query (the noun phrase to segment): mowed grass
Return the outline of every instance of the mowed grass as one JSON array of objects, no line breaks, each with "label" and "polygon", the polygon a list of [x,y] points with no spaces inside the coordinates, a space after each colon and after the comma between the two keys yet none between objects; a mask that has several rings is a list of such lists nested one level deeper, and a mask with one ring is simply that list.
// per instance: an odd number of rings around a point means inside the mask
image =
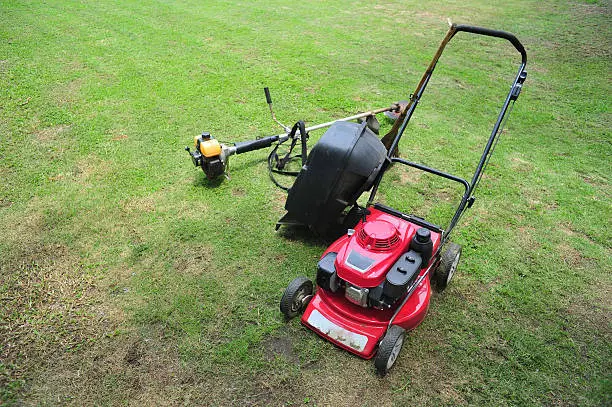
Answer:
[{"label": "mowed grass", "polygon": [[[63,1],[4,1],[0,11],[0,404],[37,405],[365,405],[601,406],[611,404],[611,258],[610,3],[606,1],[572,2],[541,1],[471,2],[291,2],[101,1],[90,3]],[[282,215],[285,195],[268,180],[263,151],[233,157],[230,180],[210,182],[194,168],[182,148],[204,129],[224,141],[239,141],[279,132],[269,118],[261,88],[270,86],[278,116],[287,123],[304,118],[310,125],[408,98],[446,31],[446,20],[513,31],[527,47],[529,76],[477,194],[477,201],[457,228],[453,239],[465,248],[459,271],[446,293],[433,296],[427,320],[407,337],[401,356],[388,378],[376,377],[373,365],[334,347],[294,321],[284,322],[277,307],[286,283],[298,275],[314,276],[314,265],[328,242],[291,231],[274,232],[274,223]],[[504,42],[461,34],[451,42],[403,140],[401,156],[470,177],[517,66],[519,56]],[[381,189],[380,200],[441,222],[458,196],[452,186],[395,167]]]}]

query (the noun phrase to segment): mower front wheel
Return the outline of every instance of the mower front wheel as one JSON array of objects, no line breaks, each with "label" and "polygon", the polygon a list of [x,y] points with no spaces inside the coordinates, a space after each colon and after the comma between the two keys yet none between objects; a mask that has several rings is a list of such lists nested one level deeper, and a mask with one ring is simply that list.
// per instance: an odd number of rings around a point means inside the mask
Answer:
[{"label": "mower front wheel", "polygon": [[403,345],[405,334],[405,330],[399,326],[395,325],[392,325],[387,332],[380,343],[378,351],[374,362],[378,373],[382,376],[386,375],[397,359]]},{"label": "mower front wheel", "polygon": [[312,298],[313,292],[313,282],[304,277],[299,277],[292,280],[285,290],[280,303],[280,309],[286,318],[290,319],[296,316],[305,309],[306,306]]},{"label": "mower front wheel", "polygon": [[437,292],[442,292],[449,284],[456,270],[460,259],[462,248],[461,246],[455,243],[449,243],[447,248],[444,251],[441,257],[440,262],[433,275],[433,280],[434,286]]}]

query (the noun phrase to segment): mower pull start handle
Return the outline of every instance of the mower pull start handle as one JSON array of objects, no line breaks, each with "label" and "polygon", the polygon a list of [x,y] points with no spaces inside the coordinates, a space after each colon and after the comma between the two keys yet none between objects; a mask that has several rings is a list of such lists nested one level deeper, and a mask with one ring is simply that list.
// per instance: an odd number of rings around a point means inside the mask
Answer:
[{"label": "mower pull start handle", "polygon": [[499,30],[495,30],[482,27],[463,25],[456,25],[455,28],[456,32],[462,31],[477,34],[505,39],[512,43],[512,44],[517,50],[521,55],[523,64],[526,64],[527,60],[526,52],[524,47],[517,37],[511,33]]}]

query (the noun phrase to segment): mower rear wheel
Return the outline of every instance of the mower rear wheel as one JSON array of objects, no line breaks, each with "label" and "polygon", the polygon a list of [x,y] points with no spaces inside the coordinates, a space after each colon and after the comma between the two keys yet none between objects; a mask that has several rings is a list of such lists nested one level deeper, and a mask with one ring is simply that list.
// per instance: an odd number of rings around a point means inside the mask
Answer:
[{"label": "mower rear wheel", "polygon": [[313,282],[304,277],[298,277],[291,281],[285,290],[280,303],[280,309],[287,319],[290,319],[296,316],[303,311],[311,299],[313,294]]},{"label": "mower rear wheel", "polygon": [[393,324],[388,330],[381,342],[374,362],[378,373],[382,376],[386,375],[394,364],[401,350],[404,340],[405,334],[405,330],[399,326]]},{"label": "mower rear wheel", "polygon": [[449,243],[447,248],[444,251],[441,257],[440,262],[433,275],[433,280],[434,286],[437,292],[442,292],[449,284],[456,270],[460,259],[462,248],[461,246],[455,243]]}]

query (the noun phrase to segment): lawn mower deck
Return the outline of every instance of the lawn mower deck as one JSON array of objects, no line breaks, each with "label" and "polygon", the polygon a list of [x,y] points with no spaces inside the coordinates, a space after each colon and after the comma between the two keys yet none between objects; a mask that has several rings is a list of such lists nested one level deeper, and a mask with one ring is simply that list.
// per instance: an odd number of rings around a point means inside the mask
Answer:
[{"label": "lawn mower deck", "polygon": [[[426,229],[419,225],[375,207],[351,230],[331,245],[324,253],[319,263],[317,281],[319,285],[334,288],[336,292],[329,290],[318,290],[308,305],[301,319],[302,323],[320,335],[341,347],[366,359],[373,358],[377,346],[391,324],[397,325],[408,331],[420,324],[427,312],[430,296],[430,280],[426,276],[435,262],[430,252],[437,252],[440,244],[440,233]],[[426,251],[430,253],[426,268],[421,266],[421,262],[428,259],[423,253],[410,248],[418,232],[429,237]],[[362,304],[368,300],[375,303],[376,307],[364,308]],[[336,282],[328,281],[334,270],[336,274]],[[394,291],[400,294],[397,298],[393,298]]]}]

